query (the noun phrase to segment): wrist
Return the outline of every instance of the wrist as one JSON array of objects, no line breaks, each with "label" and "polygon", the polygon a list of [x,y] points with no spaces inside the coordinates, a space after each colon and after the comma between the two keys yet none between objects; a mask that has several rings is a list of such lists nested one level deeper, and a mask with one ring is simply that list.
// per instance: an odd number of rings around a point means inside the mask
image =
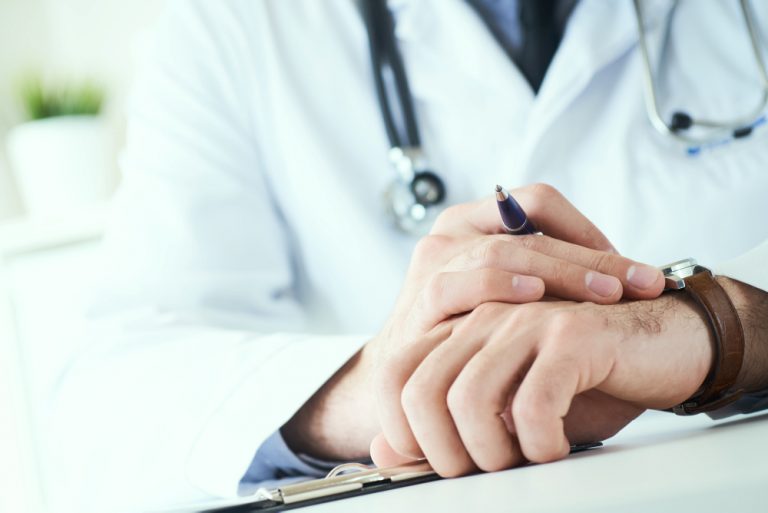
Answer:
[{"label": "wrist", "polygon": [[682,292],[687,297],[691,298],[704,314],[714,342],[711,366],[700,389],[682,402],[671,408],[677,415],[690,415],[719,409],[738,400],[744,390],[737,387],[737,381],[744,363],[745,349],[745,338],[741,318],[732,300],[710,270],[700,265],[692,258],[686,258],[664,266],[663,271],[668,289]]},{"label": "wrist", "polygon": [[656,409],[666,409],[678,404],[692,396],[701,388],[711,368],[714,354],[714,338],[703,310],[685,293],[667,293],[654,300],[628,302],[619,305],[618,316],[626,336],[620,347],[615,371],[623,375],[622,382],[627,393],[624,398],[644,407]]},{"label": "wrist", "polygon": [[370,341],[337,371],[294,415],[281,429],[287,445],[295,452],[326,460],[355,460],[367,457],[370,441],[380,430],[373,403],[371,391]]},{"label": "wrist", "polygon": [[707,315],[703,307],[687,294],[677,292],[670,294],[670,299],[674,303],[674,307],[670,309],[672,332],[672,340],[677,340],[680,344],[683,353],[678,355],[684,363],[678,382],[678,387],[672,391],[674,395],[663,408],[665,409],[677,405],[701,392],[714,364],[716,345],[715,335]]},{"label": "wrist", "polygon": [[717,280],[728,295],[737,311],[742,322],[745,337],[744,362],[733,389],[742,389],[747,393],[759,391],[768,389],[768,369],[765,365],[768,361],[768,292],[750,286],[741,282],[720,275]]}]

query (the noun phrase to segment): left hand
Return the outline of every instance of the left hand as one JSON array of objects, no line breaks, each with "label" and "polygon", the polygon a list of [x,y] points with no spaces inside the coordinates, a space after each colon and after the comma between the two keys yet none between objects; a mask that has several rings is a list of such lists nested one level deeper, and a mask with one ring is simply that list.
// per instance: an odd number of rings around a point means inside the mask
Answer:
[{"label": "left hand", "polygon": [[547,462],[567,456],[570,443],[597,441],[610,437],[647,408],[667,408],[691,396],[701,385],[713,360],[709,329],[701,313],[684,295],[674,294],[651,300],[614,305],[562,302],[547,302],[524,305],[485,303],[467,315],[442,323],[403,352],[391,356],[380,370],[378,383],[380,413],[389,417],[382,425],[391,427],[373,441],[370,454],[379,466],[398,464],[408,460],[390,449],[400,443],[398,437],[414,437],[432,467],[443,477],[508,468],[526,461]]}]

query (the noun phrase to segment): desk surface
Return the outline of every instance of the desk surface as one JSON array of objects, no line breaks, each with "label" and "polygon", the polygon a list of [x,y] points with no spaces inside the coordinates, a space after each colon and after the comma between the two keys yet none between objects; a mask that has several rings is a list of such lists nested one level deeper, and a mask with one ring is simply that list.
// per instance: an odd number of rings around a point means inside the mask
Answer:
[{"label": "desk surface", "polygon": [[450,512],[479,511],[484,512],[652,512],[768,512],[768,414],[736,417],[715,423],[705,416],[684,418],[657,412],[649,412],[599,449],[571,456],[560,462],[514,469],[507,471],[429,483],[297,510],[315,513],[431,511]]}]

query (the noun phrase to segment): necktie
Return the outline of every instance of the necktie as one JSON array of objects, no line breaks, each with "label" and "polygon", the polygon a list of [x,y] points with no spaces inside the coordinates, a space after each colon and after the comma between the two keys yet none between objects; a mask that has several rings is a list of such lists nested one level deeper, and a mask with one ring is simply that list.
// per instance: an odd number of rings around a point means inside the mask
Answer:
[{"label": "necktie", "polygon": [[530,84],[534,91],[538,92],[547,70],[559,43],[560,36],[555,13],[556,0],[519,0],[519,18],[522,35],[522,46],[519,57],[518,66]]}]

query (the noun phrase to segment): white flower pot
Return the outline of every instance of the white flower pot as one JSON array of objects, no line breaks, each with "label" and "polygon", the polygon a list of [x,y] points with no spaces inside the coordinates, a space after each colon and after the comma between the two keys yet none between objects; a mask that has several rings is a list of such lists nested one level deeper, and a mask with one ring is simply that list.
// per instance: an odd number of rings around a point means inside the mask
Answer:
[{"label": "white flower pot", "polygon": [[20,203],[17,194],[15,184],[10,172],[10,167],[6,165],[6,156],[0,149],[0,222],[13,217],[20,215]]},{"label": "white flower pot", "polygon": [[15,127],[8,135],[8,156],[24,206],[28,214],[35,217],[48,217],[80,209],[84,206],[103,201],[109,194],[112,147],[107,126],[101,118],[90,116],[70,116],[53,118],[30,122]]}]

